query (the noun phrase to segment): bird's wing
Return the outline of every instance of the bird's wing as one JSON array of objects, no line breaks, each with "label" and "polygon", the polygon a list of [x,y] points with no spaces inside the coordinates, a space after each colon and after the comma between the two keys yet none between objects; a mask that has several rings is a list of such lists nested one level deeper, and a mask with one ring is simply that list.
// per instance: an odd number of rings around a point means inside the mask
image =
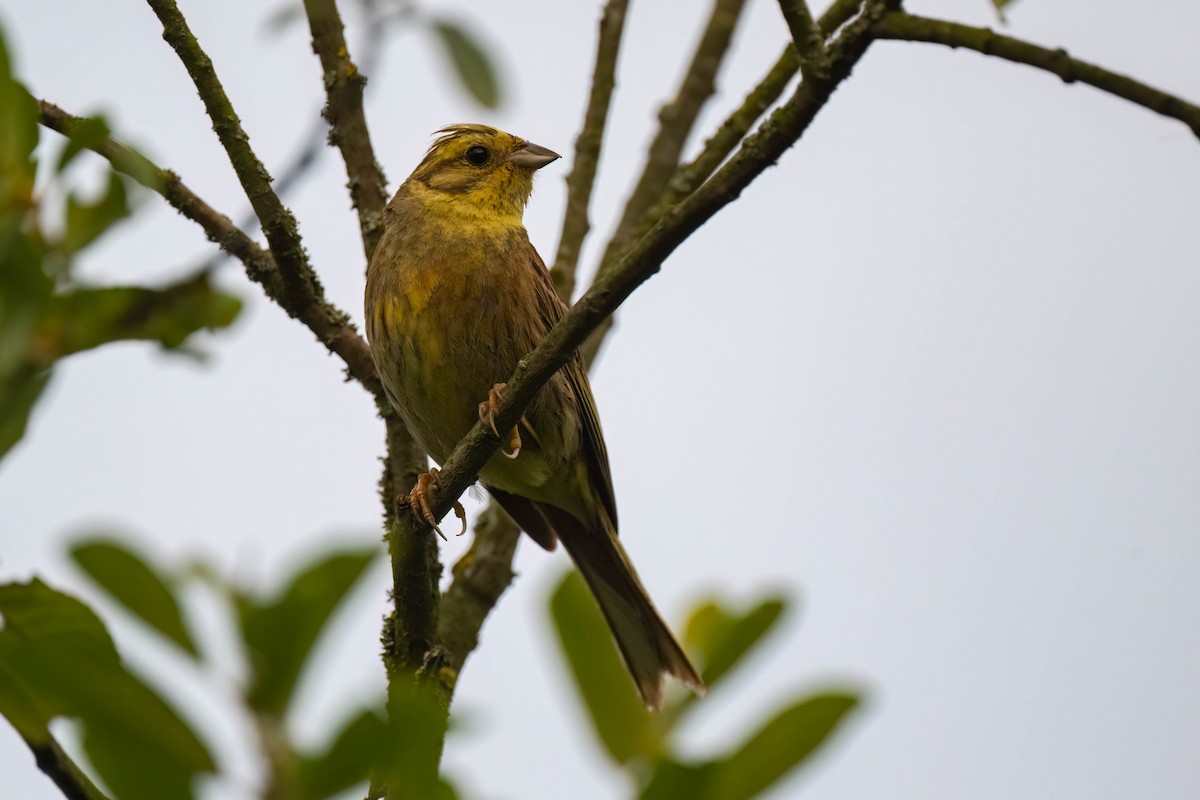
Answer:
[{"label": "bird's wing", "polygon": [[[612,523],[614,533],[617,529],[617,511],[606,447],[595,402],[581,358],[577,352],[561,371],[575,397],[583,429],[582,448],[584,452],[592,484]],[[529,250],[532,256],[528,263],[537,276],[534,282],[538,311],[544,322],[546,332],[561,319],[568,308],[559,296],[544,262],[531,244]]]}]

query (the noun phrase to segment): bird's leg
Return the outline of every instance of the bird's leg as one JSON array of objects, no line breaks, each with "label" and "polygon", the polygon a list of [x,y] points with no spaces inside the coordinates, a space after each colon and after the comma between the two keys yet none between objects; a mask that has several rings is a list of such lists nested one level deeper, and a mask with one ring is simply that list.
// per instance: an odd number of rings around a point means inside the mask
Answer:
[{"label": "bird's leg", "polygon": [[[497,438],[501,438],[495,423],[495,415],[504,390],[506,387],[506,383],[496,383],[489,391],[487,400],[479,404],[479,415],[481,420],[488,423]],[[514,459],[519,455],[521,448],[521,440],[518,429],[515,425],[509,437],[509,448],[511,452],[501,451],[507,458]]]},{"label": "bird's leg", "polygon": [[[408,494],[400,494],[397,498],[397,508],[411,510],[414,515],[423,520],[445,541],[447,537],[440,528],[429,504],[427,494],[430,483],[441,487],[440,474],[436,468],[431,468],[428,472],[422,473],[418,476],[416,483]],[[457,535],[462,536],[467,531],[466,515],[464,507],[456,500],[453,507],[456,517],[462,521],[462,529]]]}]

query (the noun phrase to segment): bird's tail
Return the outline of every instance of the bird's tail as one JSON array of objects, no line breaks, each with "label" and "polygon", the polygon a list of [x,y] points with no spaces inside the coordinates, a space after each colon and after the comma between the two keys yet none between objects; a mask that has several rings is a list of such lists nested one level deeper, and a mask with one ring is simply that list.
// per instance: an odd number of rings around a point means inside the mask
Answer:
[{"label": "bird's tail", "polygon": [[611,526],[606,525],[603,531],[588,529],[569,513],[546,504],[542,506],[564,546],[586,580],[606,619],[626,664],[646,705],[656,710],[661,707],[665,675],[671,674],[701,695],[705,690],[704,683],[654,606]]}]

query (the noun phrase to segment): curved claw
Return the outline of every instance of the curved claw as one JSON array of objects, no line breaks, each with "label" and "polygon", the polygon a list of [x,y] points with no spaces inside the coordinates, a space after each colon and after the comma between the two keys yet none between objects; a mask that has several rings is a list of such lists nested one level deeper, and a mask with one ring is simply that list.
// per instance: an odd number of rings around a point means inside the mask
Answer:
[{"label": "curved claw", "polygon": [[[416,483],[408,494],[402,494],[397,497],[397,505],[401,508],[406,508],[428,524],[444,541],[448,539],[441,529],[429,503],[427,495],[430,483],[441,487],[440,474],[436,468],[432,468],[427,472],[419,475]],[[462,536],[467,531],[466,511],[457,499],[452,506],[456,517],[462,521],[462,529],[456,536]]]},{"label": "curved claw", "polygon": [[[506,387],[506,383],[495,383],[488,393],[488,399],[480,403],[478,407],[480,419],[488,424],[498,440],[501,438],[495,423],[495,416],[497,408]],[[509,451],[500,450],[508,459],[514,459],[519,455],[521,448],[521,439],[518,428],[514,426],[509,438]]]}]

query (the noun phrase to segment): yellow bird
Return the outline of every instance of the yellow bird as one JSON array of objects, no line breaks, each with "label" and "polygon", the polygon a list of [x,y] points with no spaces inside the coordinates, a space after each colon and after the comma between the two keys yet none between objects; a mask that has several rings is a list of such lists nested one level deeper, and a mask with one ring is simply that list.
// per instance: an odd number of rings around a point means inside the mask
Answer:
[{"label": "yellow bird", "polygon": [[[367,334],[389,399],[419,443],[439,465],[479,418],[491,421],[507,377],[567,311],[521,220],[532,190],[534,172],[560,157],[555,152],[483,125],[456,125],[443,129],[419,166],[398,190],[386,209],[384,233],[369,266],[365,297]],[[617,512],[606,450],[593,395],[578,355],[543,388],[508,440],[509,452],[497,452],[480,472],[480,479],[495,499],[538,544],[550,551],[560,539],[596,597],[645,704],[655,709],[661,706],[664,675],[671,674],[700,693],[703,682],[658,613],[617,538]],[[431,477],[426,473],[407,497],[414,511],[433,522],[424,495]]]}]

